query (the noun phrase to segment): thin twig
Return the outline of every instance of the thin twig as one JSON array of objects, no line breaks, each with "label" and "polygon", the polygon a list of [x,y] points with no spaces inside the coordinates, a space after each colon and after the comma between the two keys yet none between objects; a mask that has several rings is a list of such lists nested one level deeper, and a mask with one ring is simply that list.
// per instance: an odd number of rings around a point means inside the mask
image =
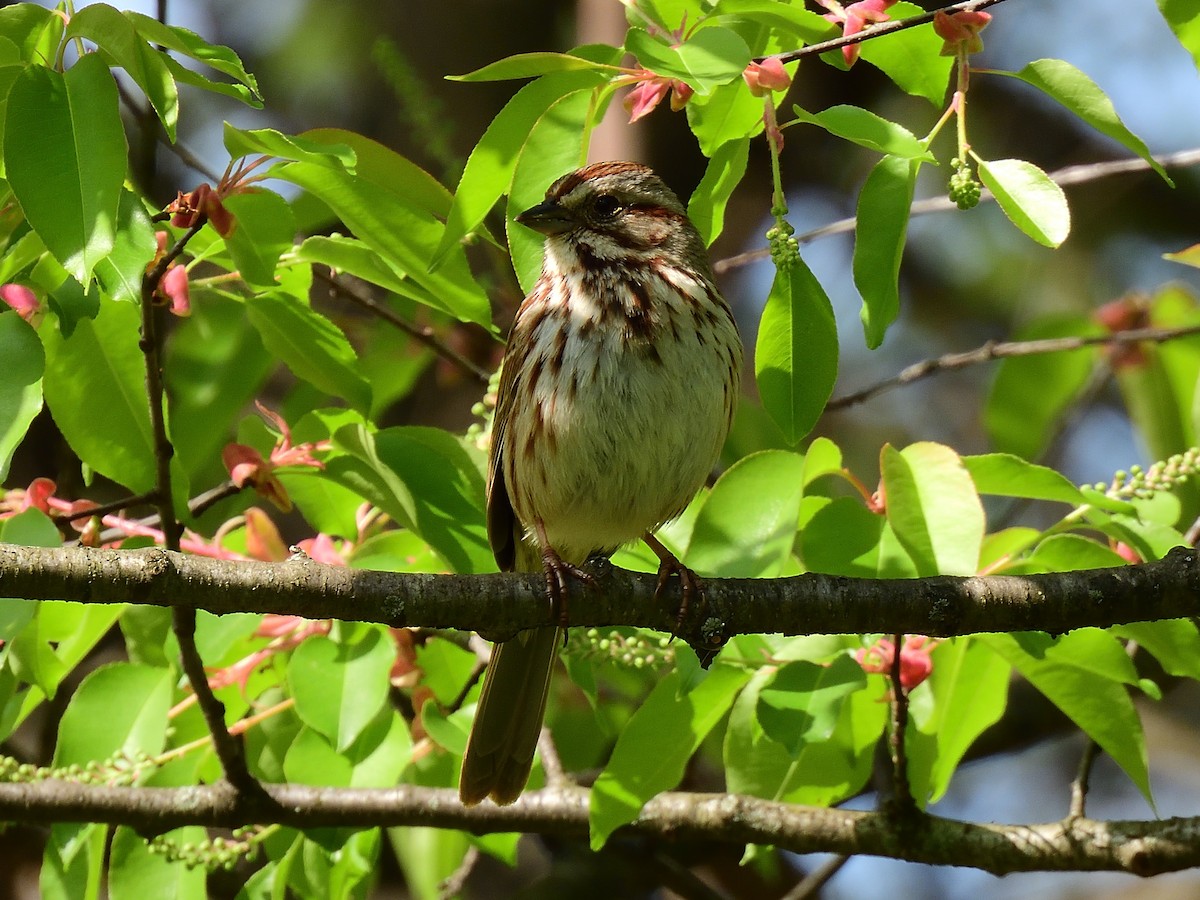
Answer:
[{"label": "thin twig", "polygon": [[963,11],[980,11],[1005,1],[1003,0],[965,0],[967,1],[950,5],[909,18],[889,21],[867,28],[859,32],[816,44],[812,44],[796,50],[774,55],[782,62],[790,62],[812,55],[816,55],[931,22],[938,13],[951,13]]},{"label": "thin twig", "polygon": [[888,390],[907,385],[939,373],[958,369],[998,359],[1078,350],[1091,346],[1116,344],[1121,345],[1145,341],[1159,343],[1200,334],[1200,324],[1176,328],[1143,328],[1102,335],[1082,336],[1011,342],[990,341],[972,350],[948,354],[914,363],[895,375],[854,392],[831,400],[826,406],[827,410],[842,409],[862,402]]},{"label": "thin twig", "polygon": [[1189,546],[1195,546],[1200,539],[1200,515],[1194,521],[1187,531],[1184,536],[1184,542]]},{"label": "thin twig", "polygon": [[[228,480],[208,490],[189,501],[189,512],[191,516],[198,517],[220,501],[239,493],[243,490]],[[97,542],[102,545],[128,536],[127,532],[120,527],[113,527],[105,530],[99,535]],[[136,525],[147,528],[157,528],[160,518],[156,513],[134,521]],[[86,512],[91,515],[98,515],[97,511],[93,509]]]},{"label": "thin twig", "polygon": [[[146,379],[156,464],[156,502],[166,550],[179,551],[182,526],[176,515],[172,487],[171,462],[175,451],[166,429],[165,394],[161,359],[162,341],[158,328],[159,307],[155,300],[155,293],[168,267],[183,251],[187,243],[205,224],[206,218],[202,213],[187,231],[143,278],[141,291],[142,333],[140,345],[146,364]],[[241,741],[230,734],[224,720],[224,706],[213,693],[195,642],[196,610],[175,606],[172,610],[173,629],[179,645],[182,667],[191,685],[208,727],[226,780],[240,792],[264,795],[261,787],[248,771]]]},{"label": "thin twig", "polygon": [[[1069,809],[1066,822],[1082,819],[1086,814],[1086,797],[1089,791],[1091,773],[1096,759],[1101,749],[1097,742],[1089,737],[1081,757],[1076,777],[1072,783]],[[1125,652],[1132,661],[1139,651],[1139,644],[1133,640],[1128,640],[1125,644]]]},{"label": "thin twig", "polygon": [[1068,819],[1075,819],[1082,818],[1085,814],[1086,796],[1088,792],[1091,771],[1100,748],[1096,742],[1089,738],[1082,754],[1076,776],[1071,786],[1071,796],[1068,815]]},{"label": "thin twig", "polygon": [[566,773],[549,728],[543,727],[539,735],[538,748],[547,783],[551,788],[574,783]]},{"label": "thin twig", "polygon": [[459,896],[462,892],[468,879],[481,857],[478,847],[473,845],[468,847],[457,869],[438,885],[438,895],[441,900],[449,900]]},{"label": "thin twig", "polygon": [[489,382],[490,374],[485,370],[441,341],[431,327],[416,325],[402,318],[389,308],[368,295],[321,268],[313,267],[314,274],[332,288],[335,292],[403,331],[484,384]]},{"label": "thin twig", "polygon": [[893,794],[890,805],[895,812],[904,815],[915,812],[916,808],[908,778],[906,744],[906,736],[909,716],[908,699],[902,683],[902,650],[905,634],[897,633],[893,635],[894,642],[893,659],[888,676],[891,683],[892,695],[890,706],[891,713],[890,746],[893,765]]},{"label": "thin twig", "polygon": [[153,490],[141,494],[123,498],[106,504],[95,506],[62,516],[66,521],[72,521],[83,518],[99,517],[128,508],[154,502],[157,498],[157,491]]},{"label": "thin twig", "polygon": [[[1085,183],[1117,175],[1151,171],[1150,163],[1140,157],[1069,166],[1049,173],[1048,178],[1060,186]],[[849,217],[794,236],[801,245],[823,237],[855,231],[857,217]],[[734,269],[769,257],[769,248],[760,248],[714,261],[714,272],[723,274]],[[1156,155],[1152,158],[1163,168],[1181,168],[1200,164],[1200,147],[1167,154]],[[943,195],[914,202],[910,208],[910,217],[932,213],[958,210],[955,203]],[[994,202],[994,195],[986,188],[980,195],[980,202]]]},{"label": "thin twig", "polygon": [[816,895],[819,890],[835,875],[839,872],[852,857],[848,855],[838,855],[827,861],[810,873],[785,895],[779,900],[808,900]]}]

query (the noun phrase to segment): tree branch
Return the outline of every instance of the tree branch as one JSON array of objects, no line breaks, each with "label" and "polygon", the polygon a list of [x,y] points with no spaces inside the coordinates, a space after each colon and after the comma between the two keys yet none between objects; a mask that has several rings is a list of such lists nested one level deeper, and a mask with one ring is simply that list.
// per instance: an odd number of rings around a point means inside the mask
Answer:
[{"label": "tree branch", "polygon": [[[155,301],[155,295],[168,268],[207,222],[207,215],[202,212],[170,250],[163,254],[154,267],[143,275],[141,287],[142,333],[139,345],[144,357],[156,471],[155,498],[167,552],[179,551],[182,528],[174,504],[171,464],[175,451],[166,427],[166,401],[162,365],[162,339],[159,329],[159,306]],[[223,705],[213,693],[195,642],[196,613],[194,608],[172,606],[172,626],[179,646],[181,665],[190,683],[212,738],[225,778],[240,791],[250,793],[258,791],[258,783],[249,773],[240,739],[233,737],[225,726]]]},{"label": "tree branch", "polygon": [[[918,813],[898,819],[885,813],[802,806],[736,795],[665,792],[648,801],[635,822],[617,831],[671,839],[767,844],[797,853],[867,854],[938,865],[972,866],[998,875],[1022,871],[1125,871],[1145,877],[1200,865],[1200,818],[1103,822],[1082,818],[1032,825],[974,824]],[[333,788],[274,784],[264,785],[264,799],[239,793],[227,784],[173,788],[149,787],[98,787],[58,781],[0,784],[0,820],[44,823],[73,821],[124,824],[144,833],[158,833],[188,824],[229,828],[254,823],[279,823],[298,828],[419,826],[465,830],[473,833],[522,832],[584,837],[588,834],[590,793],[586,788],[563,786],[525,793],[514,805],[463,807],[453,789],[406,786],[378,789]]]},{"label": "tree branch", "polygon": [[1003,0],[964,0],[966,1],[949,5],[908,18],[891,20],[867,28],[862,31],[775,55],[779,60],[785,63],[801,59],[807,56],[820,54],[903,30],[932,22],[938,13],[950,14],[961,11],[980,11],[1005,1]]},{"label": "tree branch", "polygon": [[886,391],[910,384],[936,374],[1003,358],[1072,351],[1099,345],[1122,345],[1141,342],[1164,343],[1169,341],[1200,334],[1200,324],[1175,328],[1142,328],[1099,335],[1057,338],[1012,342],[990,341],[972,350],[926,359],[908,366],[896,375],[879,381],[855,392],[830,400],[826,406],[826,411],[842,409],[860,403]]},{"label": "tree branch", "polygon": [[[1047,574],[883,580],[810,574],[777,579],[706,579],[706,602],[689,611],[678,634],[696,647],[710,647],[741,633],[900,633],[938,636],[1034,630],[1060,633],[1075,629],[1200,615],[1200,556],[1194,548],[1178,547],[1160,561],[1133,566]],[[498,639],[549,623],[541,574],[436,575],[391,573],[326,566],[303,560],[274,563],[236,562],[185,555],[154,548],[126,551],[79,548],[44,549],[0,543],[0,596],[102,603],[136,603],[205,609],[218,614],[237,612],[293,614],[313,619],[340,618],[406,627],[417,626],[483,631]],[[570,611],[573,626],[639,625],[671,633],[679,601],[670,590],[655,601],[656,576],[625,571],[604,563],[593,563],[596,585]]]},{"label": "tree branch", "polygon": [[[1122,174],[1147,172],[1151,170],[1150,163],[1140,158],[1133,158],[1074,165],[1049,173],[1048,178],[1060,186],[1084,183]],[[713,261],[714,273],[721,275],[740,267],[769,257],[769,248],[763,247]],[[836,234],[851,232],[857,227],[857,217],[848,217],[794,236],[800,244]],[[1168,154],[1154,155],[1155,161],[1165,168],[1180,168],[1200,164],[1200,147]],[[943,195],[914,202],[910,208],[910,217],[937,212],[959,211],[955,202]],[[981,192],[980,202],[991,202],[996,199],[989,189]]]}]

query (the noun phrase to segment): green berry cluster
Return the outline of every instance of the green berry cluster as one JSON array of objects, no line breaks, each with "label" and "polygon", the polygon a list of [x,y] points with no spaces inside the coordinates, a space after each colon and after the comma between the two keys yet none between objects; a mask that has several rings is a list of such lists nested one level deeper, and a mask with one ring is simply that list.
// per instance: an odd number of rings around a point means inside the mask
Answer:
[{"label": "green berry cluster", "polygon": [[501,374],[502,369],[498,368],[490,377],[487,389],[482,399],[472,406],[471,412],[479,421],[471,424],[467,429],[465,437],[467,441],[473,444],[479,449],[486,452],[489,445],[493,419]]},{"label": "green berry cluster", "polygon": [[132,753],[119,751],[104,761],[90,761],[85,764],[73,764],[62,767],[47,767],[24,763],[10,757],[0,756],[0,783],[31,783],[53,780],[67,781],[80,784],[116,786],[129,786],[138,782],[144,774],[156,765],[149,756],[139,751]]},{"label": "green berry cluster", "polygon": [[949,180],[948,197],[955,202],[959,209],[965,210],[973,208],[978,205],[981,193],[981,187],[967,161],[957,157],[951,160],[950,164],[954,171]]},{"label": "green berry cluster", "polygon": [[178,842],[165,835],[157,835],[148,842],[148,848],[153,853],[161,855],[171,862],[182,862],[189,868],[203,867],[209,870],[222,869],[231,870],[241,858],[252,860],[257,856],[259,843],[267,832],[262,826],[246,826],[233,831],[230,838],[219,836],[196,842]]},{"label": "green berry cluster", "polygon": [[767,231],[765,236],[768,242],[770,255],[777,268],[782,271],[788,270],[799,258],[799,243],[794,236],[794,229],[782,216],[778,211],[774,211],[776,215],[776,225]]},{"label": "green berry cluster", "polygon": [[581,656],[637,669],[657,669],[674,667],[675,656],[670,637],[644,631],[613,629],[604,634],[599,629],[591,628],[583,632],[581,638],[575,639],[576,632],[572,632],[572,643]]},{"label": "green berry cluster", "polygon": [[1161,491],[1169,491],[1195,477],[1200,468],[1200,447],[1192,447],[1184,452],[1153,464],[1147,469],[1133,465],[1128,472],[1117,471],[1110,485],[1101,484],[1094,485],[1096,489],[1118,499],[1141,499],[1148,498]]}]

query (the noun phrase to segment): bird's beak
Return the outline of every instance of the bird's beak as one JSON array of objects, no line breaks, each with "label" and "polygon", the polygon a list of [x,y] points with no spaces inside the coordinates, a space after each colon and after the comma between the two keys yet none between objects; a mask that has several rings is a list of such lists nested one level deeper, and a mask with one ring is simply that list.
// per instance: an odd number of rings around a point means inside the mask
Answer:
[{"label": "bird's beak", "polygon": [[561,234],[574,228],[577,224],[571,213],[556,201],[547,200],[519,214],[516,218],[517,222],[547,236]]}]

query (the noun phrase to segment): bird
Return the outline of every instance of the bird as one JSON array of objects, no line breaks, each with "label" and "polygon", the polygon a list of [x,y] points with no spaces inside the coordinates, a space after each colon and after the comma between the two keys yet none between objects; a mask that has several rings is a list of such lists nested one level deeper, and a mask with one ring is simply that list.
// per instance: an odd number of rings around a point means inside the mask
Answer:
[{"label": "bird", "polygon": [[545,236],[542,273],[516,312],[501,365],[487,469],[487,532],[500,570],[544,573],[551,608],[559,611],[559,622],[525,631],[493,647],[460,772],[459,795],[464,804],[515,802],[526,786],[541,729],[571,582],[590,582],[584,563],[642,538],[660,559],[658,589],[678,573],[685,601],[700,590],[699,580],[652,533],[682,512],[711,475],[729,431],[739,391],[743,347],[732,312],[716,285],[705,243],[677,196],[652,169],[630,161],[593,163],[556,179],[541,202],[516,216],[516,222]]}]

